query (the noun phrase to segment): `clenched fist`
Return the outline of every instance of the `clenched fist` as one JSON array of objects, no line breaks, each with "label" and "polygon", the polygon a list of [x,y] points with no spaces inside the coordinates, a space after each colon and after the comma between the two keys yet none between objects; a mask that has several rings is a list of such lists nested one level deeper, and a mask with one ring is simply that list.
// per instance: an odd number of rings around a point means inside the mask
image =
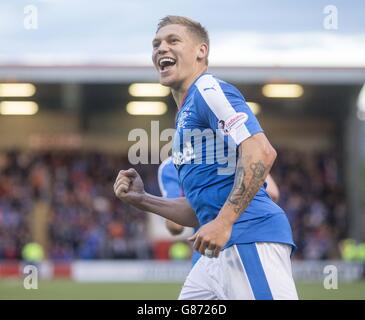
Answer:
[{"label": "clenched fist", "polygon": [[142,198],[145,192],[144,189],[144,185],[142,180],[140,176],[135,169],[131,168],[127,170],[121,170],[118,175],[114,184],[114,192],[117,197],[124,202],[133,205],[138,205],[142,200]]}]

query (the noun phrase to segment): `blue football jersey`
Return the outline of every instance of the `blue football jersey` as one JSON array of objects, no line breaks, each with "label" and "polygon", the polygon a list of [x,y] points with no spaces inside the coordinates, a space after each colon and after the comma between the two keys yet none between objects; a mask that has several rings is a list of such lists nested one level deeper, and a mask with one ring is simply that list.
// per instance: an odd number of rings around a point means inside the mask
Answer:
[{"label": "blue football jersey", "polygon": [[[177,198],[183,196],[183,193],[179,185],[178,173],[172,161],[171,156],[163,161],[159,167],[158,172],[158,181],[161,192],[163,197],[170,198]],[[193,249],[192,260],[192,266],[196,263],[201,256],[199,252]],[[197,230],[195,228],[194,232]]]},{"label": "blue football jersey", "polygon": [[[173,162],[178,172],[179,180],[185,196],[196,213],[200,224],[203,225],[213,220],[218,214],[228,197],[234,183],[236,163],[238,155],[238,147],[240,143],[251,136],[263,131],[259,123],[237,88],[230,84],[216,78],[210,74],[204,73],[191,85],[176,117],[176,130],[173,143]],[[234,224],[231,237],[226,246],[243,243],[260,242],[276,242],[289,244],[294,247],[291,228],[285,213],[277,204],[273,202],[267,193],[263,185],[250,203]]]}]

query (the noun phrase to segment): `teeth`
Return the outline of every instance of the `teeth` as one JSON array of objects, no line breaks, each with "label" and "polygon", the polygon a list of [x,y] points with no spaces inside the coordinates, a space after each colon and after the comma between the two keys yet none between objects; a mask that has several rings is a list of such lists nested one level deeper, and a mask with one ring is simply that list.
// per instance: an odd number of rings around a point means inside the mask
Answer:
[{"label": "teeth", "polygon": [[159,65],[161,66],[164,66],[165,63],[173,63],[171,64],[175,63],[175,59],[167,57],[163,58],[162,57],[159,61]]}]

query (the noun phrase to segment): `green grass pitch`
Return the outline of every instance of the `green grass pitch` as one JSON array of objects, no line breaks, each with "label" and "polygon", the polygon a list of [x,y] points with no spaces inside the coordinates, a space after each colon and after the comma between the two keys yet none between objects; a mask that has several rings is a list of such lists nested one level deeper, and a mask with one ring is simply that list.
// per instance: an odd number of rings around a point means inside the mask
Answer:
[{"label": "green grass pitch", "polygon": [[[177,299],[182,283],[78,283],[68,280],[40,281],[38,285],[38,289],[24,289],[22,280],[16,280],[4,279],[0,281],[0,300],[9,299],[44,299],[59,300],[57,299],[84,300],[93,299],[97,300],[106,299],[137,300],[142,299],[173,300]],[[365,299],[365,281],[351,283],[339,283],[338,289],[326,290],[321,283],[297,283],[298,292],[301,299],[324,299],[328,300],[337,299]]]}]

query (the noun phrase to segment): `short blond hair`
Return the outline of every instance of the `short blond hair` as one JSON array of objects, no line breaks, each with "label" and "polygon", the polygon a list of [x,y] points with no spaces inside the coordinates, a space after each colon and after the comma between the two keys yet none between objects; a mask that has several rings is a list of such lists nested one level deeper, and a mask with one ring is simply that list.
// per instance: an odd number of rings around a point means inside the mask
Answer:
[{"label": "short blond hair", "polygon": [[[208,47],[208,54],[209,52],[209,36],[207,30],[198,22],[186,17],[180,16],[168,15],[161,19],[157,26],[157,30],[156,33],[163,27],[167,26],[168,25],[175,24],[184,26],[203,43],[206,43]],[[208,63],[208,56],[207,54],[206,63],[207,65]]]}]

